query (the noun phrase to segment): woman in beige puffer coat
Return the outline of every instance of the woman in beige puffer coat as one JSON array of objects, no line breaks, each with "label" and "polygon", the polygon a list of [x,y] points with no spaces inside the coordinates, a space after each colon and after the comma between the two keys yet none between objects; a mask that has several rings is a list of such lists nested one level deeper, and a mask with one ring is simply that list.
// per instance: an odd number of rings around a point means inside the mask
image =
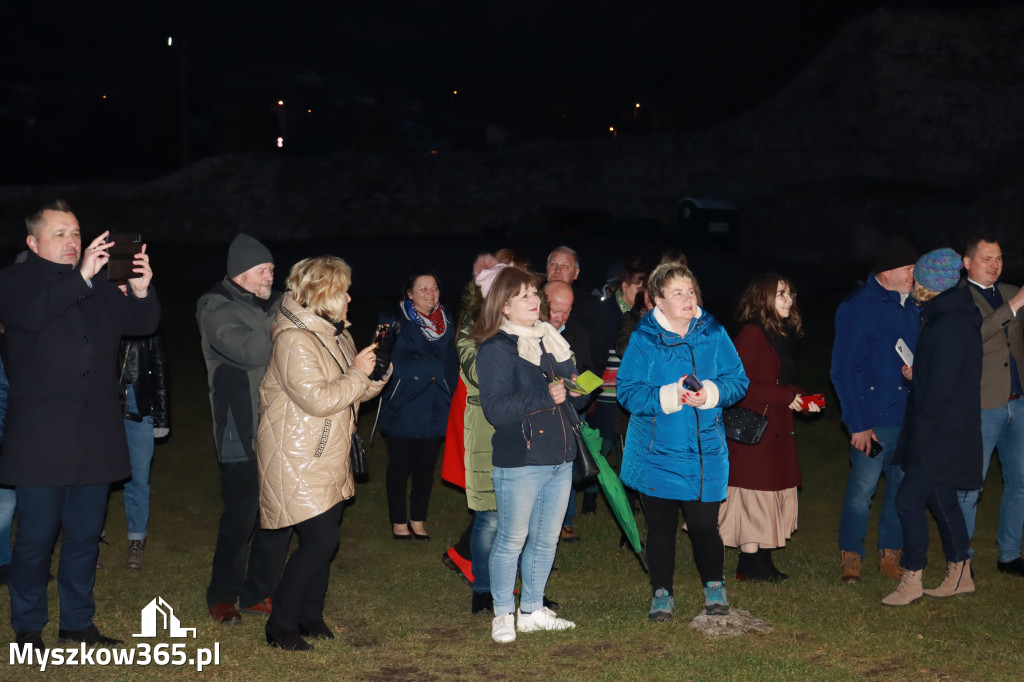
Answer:
[{"label": "woman in beige puffer coat", "polygon": [[272,327],[273,353],[260,389],[260,413],[257,446],[260,486],[261,526],[266,529],[294,527],[300,544],[287,562],[266,628],[267,643],[294,651],[312,648],[301,635],[328,638],[334,637],[322,619],[328,583],[330,562],[339,544],[338,529],[345,500],[355,494],[350,462],[351,437],[359,404],[378,395],[390,374],[380,381],[369,380],[375,361],[372,345],[357,353],[346,321],[351,269],[342,259],[325,256],[296,262],[289,275],[280,311]]}]

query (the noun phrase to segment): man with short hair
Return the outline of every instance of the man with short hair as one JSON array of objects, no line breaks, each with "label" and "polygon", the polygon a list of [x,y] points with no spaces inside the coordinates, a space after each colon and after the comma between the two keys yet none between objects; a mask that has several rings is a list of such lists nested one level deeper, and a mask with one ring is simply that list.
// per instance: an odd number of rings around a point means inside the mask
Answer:
[{"label": "man with short hair", "polygon": [[[967,274],[959,286],[968,288],[982,318],[981,334],[983,345],[981,392],[981,416],[983,447],[982,481],[986,477],[994,448],[998,450],[1004,486],[997,537],[999,548],[997,567],[1003,573],[1024,577],[1024,561],[1021,557],[1022,536],[1024,527],[1024,407],[1021,371],[1024,367],[1024,335],[1019,311],[1024,304],[1024,290],[999,281],[1003,265],[1001,249],[994,236],[977,236],[966,244],[963,262]],[[973,538],[980,489],[958,493],[969,537]]]},{"label": "man with short hair", "polygon": [[280,580],[291,534],[289,529],[264,530],[259,527],[259,486],[254,441],[257,432],[259,389],[272,349],[270,326],[278,311],[281,293],[272,289],[274,267],[271,252],[255,238],[239,233],[229,245],[226,277],[198,300],[197,316],[207,370],[224,509],[220,520],[207,601],[211,618],[224,625],[242,622],[236,600],[245,612],[269,616],[272,610],[272,598]]},{"label": "man with short hair", "polygon": [[919,334],[919,308],[908,298],[914,284],[913,270],[918,253],[902,238],[891,238],[878,252],[875,268],[865,283],[842,302],[835,317],[835,335],[831,367],[831,378],[840,402],[842,421],[850,433],[850,470],[842,507],[839,532],[841,559],[840,579],[844,582],[859,582],[860,565],[865,553],[864,542],[869,522],[871,500],[884,474],[885,488],[878,528],[879,571],[894,579],[902,575],[900,561],[903,545],[902,527],[895,507],[895,496],[904,473],[893,462],[910,387],[911,372],[894,348],[900,338],[912,353]]},{"label": "man with short hair", "polygon": [[607,362],[607,350],[612,344],[611,340],[606,338],[603,309],[598,299],[576,284],[580,271],[578,254],[568,246],[558,246],[548,256],[546,269],[548,282],[557,281],[564,282],[572,287],[574,297],[572,305],[574,307],[573,314],[567,323],[566,332],[578,339],[587,338],[587,349],[576,351],[576,366],[580,373],[589,370],[601,377]]},{"label": "man with short hair", "polygon": [[115,364],[120,337],[152,334],[159,324],[160,306],[149,286],[153,275],[145,245],[133,260],[133,277],[126,296],[101,271],[109,259],[109,230],[96,237],[83,252],[79,223],[66,202],[54,201],[27,217],[27,258],[0,271],[0,318],[6,328],[10,384],[3,456],[0,460],[0,484],[15,486],[18,524],[10,572],[11,621],[17,644],[45,648],[41,632],[48,620],[47,583],[55,540],[60,533],[61,547],[57,580],[60,599],[59,642],[116,647],[122,641],[101,635],[92,620],[95,610],[93,591],[100,538],[110,483],[128,478],[131,474]]}]

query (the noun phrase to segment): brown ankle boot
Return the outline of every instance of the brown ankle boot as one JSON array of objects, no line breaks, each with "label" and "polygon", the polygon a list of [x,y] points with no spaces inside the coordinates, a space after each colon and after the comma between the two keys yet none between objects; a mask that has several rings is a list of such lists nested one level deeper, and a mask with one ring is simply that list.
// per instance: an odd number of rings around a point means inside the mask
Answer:
[{"label": "brown ankle boot", "polygon": [[883,549],[879,551],[879,572],[893,579],[899,579],[902,575],[904,570],[900,564],[901,558],[903,553],[901,549]]},{"label": "brown ankle boot", "polygon": [[971,576],[970,559],[960,562],[947,562],[947,575],[940,585],[934,589],[924,590],[923,593],[934,598],[943,598],[959,594],[969,594],[975,592],[975,585]]},{"label": "brown ankle boot", "polygon": [[860,581],[860,572],[861,556],[856,552],[841,551],[841,567],[840,580],[845,583],[856,583]]},{"label": "brown ankle boot", "polygon": [[896,588],[892,593],[882,600],[883,605],[890,606],[904,606],[920,600],[923,594],[922,581],[922,570],[918,570],[914,571],[905,569]]}]

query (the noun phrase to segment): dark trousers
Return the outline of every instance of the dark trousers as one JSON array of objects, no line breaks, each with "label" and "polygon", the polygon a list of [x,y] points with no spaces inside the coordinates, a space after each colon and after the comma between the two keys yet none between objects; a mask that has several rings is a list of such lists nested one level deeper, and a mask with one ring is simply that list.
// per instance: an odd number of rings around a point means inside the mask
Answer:
[{"label": "dark trousers", "polygon": [[895,498],[895,505],[903,530],[904,544],[901,565],[908,570],[922,570],[927,564],[926,554],[929,538],[929,529],[926,511],[930,510],[935,518],[946,559],[950,562],[959,562],[967,559],[970,540],[955,488],[935,485],[914,473],[905,473]]},{"label": "dark trousers", "polygon": [[467,560],[472,560],[472,552],[471,541],[474,525],[475,515],[471,515],[469,523],[457,542],[453,546],[456,552],[463,558]]},{"label": "dark trousers", "polygon": [[[441,438],[399,438],[394,436],[386,438],[389,456],[386,485],[390,519],[393,524],[404,524],[409,520],[426,521],[427,511]],[[410,503],[407,515],[406,492],[410,475],[412,479]]]},{"label": "dark trousers", "polygon": [[11,623],[15,632],[41,631],[48,621],[47,586],[51,559],[57,534],[61,532],[61,548],[57,582],[60,602],[59,629],[80,630],[92,625],[95,606],[93,596],[100,537],[104,521],[109,485],[105,483],[97,485],[53,487],[16,486],[18,526],[9,577],[11,605]]},{"label": "dark trousers", "polygon": [[719,502],[679,501],[653,497],[640,493],[648,527],[646,551],[648,559],[652,592],[660,588],[665,588],[672,594],[679,512],[681,506],[691,540],[694,559],[703,585],[710,581],[723,581],[724,563],[724,548],[718,526]]},{"label": "dark trousers", "polygon": [[249,607],[275,594],[284,564],[291,535],[291,529],[264,530],[259,527],[259,487],[256,461],[220,465],[221,475],[221,491],[224,508],[220,519],[216,548],[214,553],[211,580],[207,593],[207,602],[211,607],[221,603],[238,603],[242,607]]},{"label": "dark trousers", "polygon": [[298,539],[298,547],[289,558],[277,590],[268,624],[277,629],[294,632],[298,630],[299,622],[316,622],[322,620],[326,595],[328,588],[330,564],[339,546],[339,526],[345,502],[340,502],[329,510],[293,526]]}]

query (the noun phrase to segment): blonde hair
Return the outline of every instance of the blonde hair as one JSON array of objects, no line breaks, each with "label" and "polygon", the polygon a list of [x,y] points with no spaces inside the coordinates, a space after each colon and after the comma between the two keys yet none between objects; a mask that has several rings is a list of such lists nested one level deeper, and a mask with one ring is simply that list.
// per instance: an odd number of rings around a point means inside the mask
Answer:
[{"label": "blonde hair", "polygon": [[322,256],[300,260],[292,267],[285,284],[286,289],[290,291],[297,302],[315,314],[328,318],[336,322],[341,322],[347,303],[346,295],[351,283],[351,268],[343,259],[333,256]]},{"label": "blonde hair", "polygon": [[664,289],[673,279],[680,278],[689,281],[692,285],[699,302],[701,295],[700,288],[694,275],[688,267],[674,262],[660,264],[651,274],[647,283],[647,293],[652,298],[664,298]]},{"label": "blonde hair", "polygon": [[924,303],[937,296],[941,292],[935,292],[924,287],[915,281],[914,287],[911,292],[911,297],[916,301],[920,303]]}]

